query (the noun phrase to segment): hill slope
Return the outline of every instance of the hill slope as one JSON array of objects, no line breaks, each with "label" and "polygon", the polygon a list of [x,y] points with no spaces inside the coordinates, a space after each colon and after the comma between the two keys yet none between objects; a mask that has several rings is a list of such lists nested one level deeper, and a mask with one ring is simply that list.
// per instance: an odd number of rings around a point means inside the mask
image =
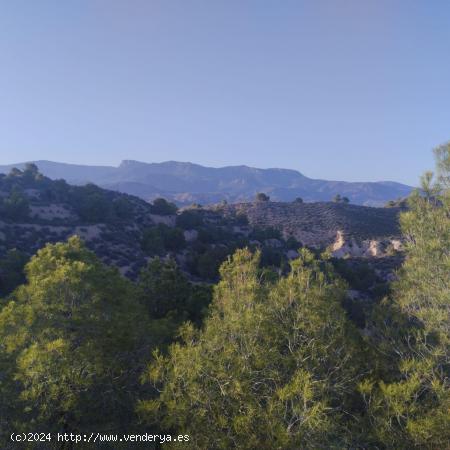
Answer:
[{"label": "hill slope", "polygon": [[400,235],[398,220],[399,208],[376,208],[357,205],[343,204],[338,204],[330,202],[304,203],[260,202],[227,205],[222,207],[225,215],[243,214],[248,217],[250,224],[255,227],[272,227],[280,230],[286,236],[293,236],[305,245],[322,248],[334,243],[338,233],[359,243],[366,240],[381,240],[398,239]]},{"label": "hill slope", "polygon": [[[21,271],[26,260],[47,243],[62,241],[75,234],[81,236],[86,243],[106,264],[116,266],[125,275],[135,279],[141,269],[153,257],[173,258],[192,281],[217,281],[219,265],[238,248],[247,247],[262,250],[262,265],[280,268],[287,267],[287,260],[296,257],[298,248],[303,245],[320,249],[329,248],[335,257],[362,258],[386,273],[392,271],[392,265],[386,256],[395,255],[400,245],[397,217],[399,208],[375,208],[352,205],[328,203],[296,203],[266,202],[231,204],[220,204],[202,208],[194,207],[177,210],[176,206],[160,199],[151,204],[137,197],[103,189],[94,185],[72,186],[61,180],[55,181],[43,176],[32,166],[24,171],[14,170],[8,175],[0,175],[0,295],[19,283]],[[390,261],[397,266],[398,257]]]},{"label": "hill slope", "polygon": [[[403,184],[392,182],[352,182],[317,180],[309,178],[294,170],[284,169],[260,169],[244,166],[234,166],[218,168],[212,168],[190,163],[172,161],[161,163],[145,163],[134,161],[123,161],[118,167],[73,165],[46,161],[35,162],[43,174],[53,179],[63,179],[72,184],[83,184],[90,182],[109,189],[138,196],[147,201],[162,196],[180,204],[200,203],[209,204],[225,200],[232,202],[243,202],[252,200],[257,192],[265,192],[275,201],[291,201],[300,196],[306,201],[329,201],[337,194],[348,197],[352,203],[373,206],[381,206],[389,200],[407,196],[412,188]],[[0,172],[7,173],[13,166],[22,168],[25,164],[16,164],[9,166],[0,166]]]}]

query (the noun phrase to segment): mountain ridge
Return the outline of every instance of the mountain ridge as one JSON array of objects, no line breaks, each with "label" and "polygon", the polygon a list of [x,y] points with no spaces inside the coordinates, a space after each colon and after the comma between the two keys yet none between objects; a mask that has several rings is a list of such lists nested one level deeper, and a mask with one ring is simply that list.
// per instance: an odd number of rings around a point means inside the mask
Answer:
[{"label": "mountain ridge", "polygon": [[[381,279],[389,275],[401,259],[396,252],[401,249],[401,238],[397,220],[402,208],[375,208],[343,203],[325,202],[317,203],[254,201],[248,203],[230,204],[220,203],[206,207],[192,206],[180,209],[161,199],[152,204],[134,196],[104,189],[94,185],[74,186],[60,180],[52,180],[42,175],[32,166],[23,171],[13,171],[8,175],[0,175],[0,295],[21,272],[16,266],[17,256],[24,263],[46,244],[66,241],[70,236],[77,235],[105,264],[116,267],[124,275],[136,279],[149,260],[154,257],[173,258],[188,277],[197,282],[217,280],[219,265],[238,248],[260,249],[263,263],[268,266],[286,267],[287,261],[298,255],[297,250],[303,246],[319,251],[330,249],[336,258],[359,258],[379,271]],[[5,263],[11,268],[5,272]]]},{"label": "mountain ridge", "polygon": [[[387,201],[407,196],[413,188],[395,181],[351,182],[332,180],[312,179],[294,169],[274,168],[261,169],[244,165],[217,167],[209,167],[190,162],[168,161],[157,163],[150,163],[133,160],[124,160],[117,166],[85,165],[39,160],[34,162],[43,174],[53,179],[64,179],[69,183],[81,185],[91,183],[124,193],[136,195],[148,201],[161,196],[165,197],[182,205],[195,202],[209,204],[224,200],[233,203],[252,200],[257,192],[264,192],[277,201],[291,201],[300,196],[306,201],[329,201],[337,194],[348,197],[352,203],[370,206],[383,206]],[[6,173],[14,167],[23,168],[26,162],[0,166],[0,173]]]}]

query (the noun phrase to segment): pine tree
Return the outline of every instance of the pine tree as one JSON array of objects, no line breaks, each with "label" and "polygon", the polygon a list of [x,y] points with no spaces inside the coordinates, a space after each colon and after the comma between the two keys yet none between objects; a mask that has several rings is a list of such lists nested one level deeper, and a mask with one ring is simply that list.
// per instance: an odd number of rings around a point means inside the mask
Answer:
[{"label": "pine tree", "polygon": [[252,255],[248,250],[239,250],[221,268],[221,281],[216,287],[210,316],[206,319],[203,330],[196,330],[188,323],[181,331],[181,342],[173,344],[166,356],[155,352],[153,361],[144,378],[156,387],[160,394],[157,398],[142,401],[138,408],[143,418],[166,429],[190,435],[192,448],[295,449],[343,448],[352,439],[348,430],[352,428],[353,418],[350,414],[360,367],[358,339],[340,304],[344,291],[344,285],[336,279],[327,264],[324,271],[309,251],[302,250],[299,259],[293,262],[290,275],[273,283],[265,278],[259,267],[259,254]]},{"label": "pine tree", "polygon": [[7,425],[17,431],[91,431],[109,429],[119,430],[127,427],[133,418],[135,398],[140,389],[139,377],[144,356],[148,350],[150,333],[144,307],[138,303],[133,285],[119,274],[117,270],[104,266],[95,255],[86,249],[78,237],[73,237],[66,243],[48,245],[37,253],[26,266],[27,282],[15,291],[11,300],[0,312],[0,363],[2,374],[0,381],[0,394],[9,400],[3,411],[3,432]]},{"label": "pine tree", "polygon": [[401,226],[405,241],[406,259],[399,273],[398,281],[394,285],[393,299],[385,302],[377,312],[376,323],[377,345],[385,365],[381,381],[367,381],[359,387],[365,397],[371,417],[374,435],[388,448],[407,449],[411,448],[432,449],[450,449],[450,195],[448,182],[450,171],[450,145],[445,145],[435,152],[438,158],[438,181],[433,183],[433,174],[427,173],[422,180],[422,189],[415,192],[409,201],[409,211],[401,214]]}]

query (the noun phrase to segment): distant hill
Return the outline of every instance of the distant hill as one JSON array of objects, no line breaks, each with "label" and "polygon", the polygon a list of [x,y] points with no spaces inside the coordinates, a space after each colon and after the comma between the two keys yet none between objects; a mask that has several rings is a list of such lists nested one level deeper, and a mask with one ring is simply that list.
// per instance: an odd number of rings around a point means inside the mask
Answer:
[{"label": "distant hill", "polygon": [[[225,215],[219,210],[215,211],[201,208],[186,208],[182,210],[162,199],[156,200],[151,204],[137,197],[101,188],[93,184],[81,186],[70,185],[63,180],[52,180],[38,172],[37,168],[31,165],[23,171],[15,169],[5,175],[0,173],[0,294],[5,291],[5,264],[10,267],[9,274],[15,276],[17,261],[25,261],[47,243],[64,241],[72,235],[79,235],[86,243],[106,264],[115,266],[125,275],[136,278],[149,259],[156,256],[174,258],[182,269],[190,278],[200,281],[213,281],[217,279],[219,265],[238,248],[250,246],[250,241],[262,236],[262,240],[257,246],[264,250],[266,264],[280,263],[281,259],[286,259],[288,250],[299,247],[300,243],[290,241],[289,246],[280,231],[274,230],[262,235],[250,226],[246,217],[238,214]],[[264,243],[269,239],[276,239],[276,249],[272,247],[273,242]]]},{"label": "distant hill", "polygon": [[304,203],[294,202],[253,202],[230,204],[223,203],[202,207],[187,207],[180,209],[161,198],[150,203],[134,196],[104,189],[92,184],[76,186],[44,176],[31,164],[23,171],[15,169],[7,175],[0,175],[0,296],[10,291],[23,280],[23,264],[48,242],[64,241],[72,235],[79,235],[86,243],[106,264],[115,266],[125,275],[134,279],[150,258],[157,256],[165,258],[172,257],[192,281],[216,282],[220,264],[238,248],[247,247],[261,250],[262,266],[286,268],[288,260],[297,256],[297,250],[303,245],[319,250],[329,249],[337,261],[350,261],[364,268],[369,264],[378,275],[370,279],[383,282],[399,264],[398,250],[402,250],[398,222],[399,207],[378,208],[331,202]]},{"label": "distant hill", "polygon": [[[108,189],[134,195],[148,201],[162,196],[182,206],[193,203],[210,204],[225,200],[231,203],[251,201],[257,192],[264,192],[276,201],[291,201],[301,196],[305,202],[329,201],[337,194],[348,197],[351,203],[370,206],[382,206],[388,201],[407,196],[413,189],[409,186],[390,181],[370,182],[352,182],[319,180],[309,178],[297,171],[286,169],[259,169],[246,166],[233,166],[218,168],[207,167],[187,162],[142,163],[137,161],[125,160],[118,167],[98,166],[87,166],[44,161],[34,161],[44,175],[52,179],[63,179],[72,184],[81,185],[91,182]],[[12,167],[24,167],[25,163],[0,166],[0,173],[8,173]]]}]

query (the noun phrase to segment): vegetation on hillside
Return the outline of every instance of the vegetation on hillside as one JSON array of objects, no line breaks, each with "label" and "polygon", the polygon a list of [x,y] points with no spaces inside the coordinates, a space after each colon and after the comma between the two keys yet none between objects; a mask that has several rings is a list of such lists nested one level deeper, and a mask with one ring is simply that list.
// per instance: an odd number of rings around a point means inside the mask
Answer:
[{"label": "vegetation on hillside", "polygon": [[[138,243],[145,248],[156,241],[185,250],[185,262],[214,280],[214,266],[222,259],[220,278],[215,286],[193,283],[175,259],[155,248],[145,249],[152,255],[134,279],[125,277],[114,267],[107,265],[77,237],[44,246],[27,262],[18,250],[7,252],[0,263],[2,297],[0,308],[0,442],[7,449],[10,432],[58,431],[71,433],[153,431],[159,434],[190,435],[190,449],[345,449],[368,448],[408,450],[412,449],[450,449],[450,144],[436,150],[438,173],[424,175],[422,188],[409,199],[409,209],[401,214],[401,230],[405,240],[405,259],[395,281],[374,296],[375,301],[359,315],[354,302],[349,304],[348,285],[371,286],[376,280],[369,267],[352,267],[332,261],[329,254],[299,248],[295,260],[274,263],[281,240],[279,229],[248,228],[241,242],[214,213],[195,208],[179,215],[174,227],[146,222],[141,228],[159,230]],[[101,206],[103,194],[110,200],[104,211],[112,222],[127,221],[126,204],[113,206],[123,198],[91,186],[76,188],[48,181],[31,167],[1,178],[1,190],[31,199],[33,186],[48,187],[48,195],[64,200],[74,195],[84,206],[78,205],[88,216]],[[194,245],[189,241],[192,222],[198,235]],[[146,207],[130,198],[132,210]],[[7,223],[17,220],[10,215],[1,218]],[[261,250],[253,241],[268,243]],[[283,249],[297,244],[282,241]],[[20,270],[25,263],[24,279]]]},{"label": "vegetation on hillside", "polygon": [[[102,189],[95,185],[71,186],[62,180],[54,181],[41,175],[36,166],[29,164],[24,170],[14,169],[7,175],[0,175],[0,293],[7,294],[23,280],[23,273],[18,276],[13,275],[8,268],[12,263],[12,252],[30,257],[48,242],[54,243],[66,240],[74,234],[82,237],[89,249],[93,250],[106,264],[118,267],[122,273],[135,280],[150,257],[173,258],[186,274],[197,281],[217,282],[221,263],[238,248],[246,246],[262,247],[265,265],[279,265],[286,260],[286,251],[290,248],[278,232],[279,248],[275,249],[251,234],[246,216],[242,214],[226,217],[219,211],[207,210],[196,205],[179,211],[175,205],[161,198],[155,199],[151,204],[134,197]],[[22,262],[22,269],[26,260]]]},{"label": "vegetation on hillside", "polygon": [[141,415],[151,423],[191,435],[194,448],[312,448],[325,448],[326,444],[333,441],[342,445],[350,441],[351,420],[348,413],[356,396],[356,382],[365,371],[360,353],[360,340],[340,305],[344,294],[343,285],[334,275],[328,263],[320,264],[307,249],[302,251],[298,260],[292,263],[289,275],[275,280],[263,276],[259,267],[260,253],[253,254],[247,250],[240,250],[221,267],[221,280],[215,289],[214,301],[202,330],[196,330],[190,325],[185,325],[181,331],[182,342],[172,345],[167,356],[155,353],[153,362],[146,373],[146,378],[160,393],[158,398],[141,402],[138,407]]},{"label": "vegetation on hillside", "polygon": [[400,271],[398,280],[394,283],[392,296],[380,305],[374,316],[374,334],[373,344],[382,356],[380,379],[368,379],[359,386],[366,403],[372,426],[371,431],[376,439],[389,448],[450,448],[450,235],[450,144],[436,149],[437,167],[437,179],[433,183],[433,174],[427,172],[422,179],[422,192],[416,191],[409,201],[410,210],[401,215],[401,225],[406,241],[406,259]]}]

